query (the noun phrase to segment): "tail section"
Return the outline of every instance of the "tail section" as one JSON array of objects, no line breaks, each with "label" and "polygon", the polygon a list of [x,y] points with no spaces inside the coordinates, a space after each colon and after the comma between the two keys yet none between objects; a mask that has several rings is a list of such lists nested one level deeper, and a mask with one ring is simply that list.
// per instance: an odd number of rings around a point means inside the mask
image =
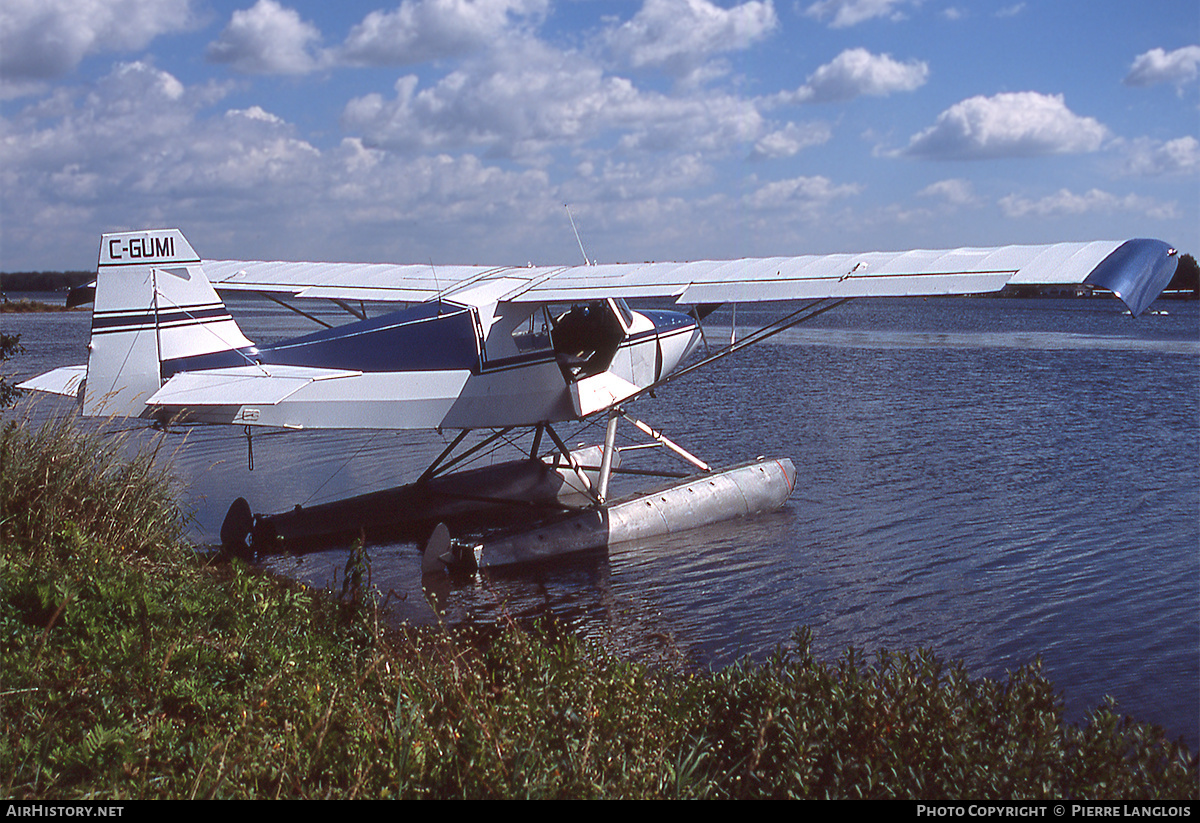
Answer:
[{"label": "tail section", "polygon": [[164,377],[163,362],[250,346],[204,274],[198,256],[178,229],[103,234],[100,249],[83,404],[84,415],[137,417],[146,414],[145,400],[161,387]]}]

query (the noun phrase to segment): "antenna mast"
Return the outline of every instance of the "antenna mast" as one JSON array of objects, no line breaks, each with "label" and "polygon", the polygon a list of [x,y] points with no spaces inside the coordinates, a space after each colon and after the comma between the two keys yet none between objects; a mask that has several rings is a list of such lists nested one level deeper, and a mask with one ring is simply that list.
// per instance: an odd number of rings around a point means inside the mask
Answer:
[{"label": "antenna mast", "polygon": [[589,260],[582,244],[581,240],[568,204],[564,204],[570,222],[582,255],[584,259],[584,263],[589,266],[594,265],[592,261]]}]

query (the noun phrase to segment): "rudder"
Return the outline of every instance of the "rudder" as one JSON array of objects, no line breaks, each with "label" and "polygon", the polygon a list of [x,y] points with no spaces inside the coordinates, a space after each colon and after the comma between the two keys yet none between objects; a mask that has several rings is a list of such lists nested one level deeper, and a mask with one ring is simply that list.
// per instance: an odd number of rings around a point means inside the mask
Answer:
[{"label": "rudder", "polygon": [[179,229],[157,230],[103,234],[100,246],[83,413],[89,415],[141,417],[147,413],[146,399],[163,385],[162,361],[251,346],[206,278],[199,258]]}]

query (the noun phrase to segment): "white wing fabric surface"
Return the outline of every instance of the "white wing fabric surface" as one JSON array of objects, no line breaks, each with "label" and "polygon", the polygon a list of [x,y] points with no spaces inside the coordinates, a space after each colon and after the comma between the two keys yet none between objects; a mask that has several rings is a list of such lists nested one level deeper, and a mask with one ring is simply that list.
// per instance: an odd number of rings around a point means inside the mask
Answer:
[{"label": "white wing fabric surface", "polygon": [[989,293],[1010,285],[1087,283],[1109,289],[1125,300],[1134,314],[1139,314],[1167,283],[1175,269],[1175,251],[1157,239],[943,250],[924,250],[703,261],[606,264],[566,267],[509,267],[231,261],[204,261],[204,271],[218,290],[275,293],[300,298],[416,302],[438,297],[469,305],[503,302],[560,302],[607,298],[670,298],[681,304],[749,302],[833,297],[875,297]]}]

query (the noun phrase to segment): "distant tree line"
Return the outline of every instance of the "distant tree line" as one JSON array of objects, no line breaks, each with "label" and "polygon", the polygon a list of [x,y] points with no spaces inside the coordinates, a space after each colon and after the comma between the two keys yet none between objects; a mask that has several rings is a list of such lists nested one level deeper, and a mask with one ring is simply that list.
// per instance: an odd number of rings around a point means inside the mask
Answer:
[{"label": "distant tree line", "polygon": [[1167,291],[1190,292],[1193,298],[1200,298],[1200,266],[1192,255],[1184,254],[1180,258],[1175,275],[1167,287]]}]

